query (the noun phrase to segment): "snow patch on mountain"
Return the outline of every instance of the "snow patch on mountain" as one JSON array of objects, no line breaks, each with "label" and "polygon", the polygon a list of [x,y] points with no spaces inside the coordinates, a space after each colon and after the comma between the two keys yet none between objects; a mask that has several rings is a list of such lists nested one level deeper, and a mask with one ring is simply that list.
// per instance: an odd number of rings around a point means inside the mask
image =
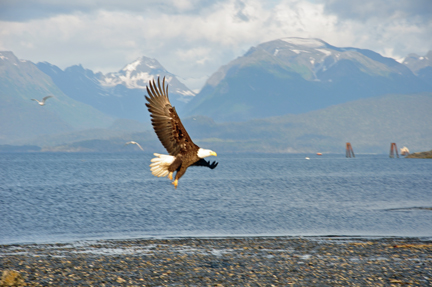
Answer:
[{"label": "snow patch on mountain", "polygon": [[326,49],[315,49],[318,51],[326,55],[327,56],[328,56],[332,55],[332,52]]},{"label": "snow patch on mountain", "polygon": [[306,53],[311,53],[308,51],[295,49],[291,49],[291,51],[297,54]]},{"label": "snow patch on mountain", "polygon": [[184,96],[195,96],[195,94],[191,91],[184,90],[180,89],[176,89],[175,92],[178,94],[180,94]]},{"label": "snow patch on mountain", "polygon": [[127,71],[126,74],[116,73],[111,73],[104,77],[100,82],[102,86],[109,87],[113,87],[121,84],[125,86],[130,89],[145,89],[146,85],[149,81],[153,79],[153,76],[146,72],[139,72],[132,75],[131,71]]},{"label": "snow patch on mountain", "polygon": [[141,59],[139,59],[134,62],[127,65],[126,66],[126,67],[121,70],[125,71],[129,71],[131,72],[136,70],[138,65],[142,64],[141,63]]}]

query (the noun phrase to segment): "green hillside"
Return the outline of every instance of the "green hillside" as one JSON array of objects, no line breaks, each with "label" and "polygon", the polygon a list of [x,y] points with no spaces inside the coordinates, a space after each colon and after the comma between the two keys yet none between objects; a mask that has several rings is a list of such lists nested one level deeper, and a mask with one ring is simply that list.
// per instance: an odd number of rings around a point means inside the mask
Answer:
[{"label": "green hillside", "polygon": [[299,115],[288,115],[239,123],[233,123],[217,124],[213,122],[204,121],[198,117],[185,119],[185,126],[190,127],[190,134],[197,142],[201,142],[216,149],[239,152],[245,151],[262,152],[339,152],[344,151],[346,142],[350,142],[355,151],[366,153],[385,153],[389,151],[390,143],[395,141],[400,147],[406,146],[413,151],[429,149],[432,145],[432,93],[415,95],[389,95],[371,99],[364,99],[334,106],[324,109]]},{"label": "green hillside", "polygon": [[[321,110],[298,115],[287,115],[279,117],[231,123],[217,123],[207,117],[202,116],[185,118],[183,123],[195,143],[205,148],[211,148],[219,153],[242,152],[287,153],[344,153],[346,141],[351,143],[355,153],[389,153],[390,142],[396,142],[399,147],[407,146],[411,152],[428,150],[432,145],[432,93],[413,95],[389,95],[371,99],[364,99],[348,103],[337,105]],[[43,150],[58,151],[133,151],[122,147],[126,141],[134,140],[140,143],[146,152],[166,152],[157,139],[153,131],[135,133],[125,133],[100,140],[84,140],[56,146],[45,146]]]}]

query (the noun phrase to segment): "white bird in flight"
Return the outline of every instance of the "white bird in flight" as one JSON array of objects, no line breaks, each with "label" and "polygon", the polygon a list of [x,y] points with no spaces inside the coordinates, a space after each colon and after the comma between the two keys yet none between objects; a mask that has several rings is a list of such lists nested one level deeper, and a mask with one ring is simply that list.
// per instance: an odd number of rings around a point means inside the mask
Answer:
[{"label": "white bird in flight", "polygon": [[36,101],[37,101],[40,106],[41,106],[45,105],[45,101],[49,98],[54,97],[52,96],[47,96],[43,98],[42,101],[40,101],[36,99],[30,99]]},{"label": "white bird in flight", "polygon": [[131,144],[135,144],[136,145],[143,151],[144,151],[140,144],[134,141],[130,141],[125,144],[126,145]]}]

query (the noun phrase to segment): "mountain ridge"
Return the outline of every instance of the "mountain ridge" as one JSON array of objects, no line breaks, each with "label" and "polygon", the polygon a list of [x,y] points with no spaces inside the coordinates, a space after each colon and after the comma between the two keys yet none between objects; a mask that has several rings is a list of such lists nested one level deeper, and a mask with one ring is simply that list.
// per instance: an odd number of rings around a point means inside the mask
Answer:
[{"label": "mountain ridge", "polygon": [[335,47],[319,39],[285,38],[263,43],[250,49],[242,56],[223,66],[210,77],[203,88],[188,104],[184,110],[185,116],[202,115],[208,115],[218,121],[242,121],[254,118],[262,118],[289,113],[298,114],[320,109],[333,105],[363,98],[380,96],[391,93],[415,93],[432,91],[432,84],[417,76],[407,67],[393,59],[384,57],[370,50],[347,47]]},{"label": "mountain ridge", "polygon": [[[113,119],[87,105],[72,99],[63,94],[61,90],[53,83],[50,77],[43,73],[30,61],[20,60],[11,52],[0,52],[0,100],[2,104],[0,106],[0,122],[3,123],[0,127],[0,143],[7,144],[19,139],[28,138],[44,134],[53,134],[61,132],[77,130],[88,128],[103,128],[108,126],[112,123]],[[53,98],[48,99],[46,105],[40,106],[30,99],[40,99],[49,95],[53,96]]]},{"label": "mountain ridge", "polygon": [[100,72],[96,73],[79,65],[67,67],[64,71],[56,66],[46,62],[39,62],[36,65],[40,70],[52,78],[53,82],[61,89],[63,93],[74,99],[90,105],[96,109],[113,117],[130,119],[142,122],[147,122],[144,96],[146,93],[146,86],[150,80],[155,79],[159,76],[165,76],[166,80],[170,87],[170,100],[180,111],[195,94],[183,84],[172,74],[162,67],[156,59],[147,58],[143,56],[126,65],[120,71],[104,74]]},{"label": "mountain ridge", "polygon": [[[242,56],[223,66],[210,77],[201,92],[187,103],[176,100],[189,94],[175,95],[176,88],[170,74],[154,59],[141,57],[126,65],[119,72],[104,74],[94,72],[79,65],[74,65],[63,70],[47,62],[37,64],[16,58],[13,52],[0,52],[0,120],[8,124],[0,126],[0,144],[35,144],[47,147],[62,145],[65,149],[71,142],[78,146],[80,141],[87,141],[87,152],[92,142],[124,137],[122,141],[132,134],[146,134],[141,138],[154,148],[159,145],[151,130],[148,113],[145,104],[145,80],[151,79],[151,73],[166,75],[170,81],[170,99],[186,125],[191,125],[191,133],[197,130],[201,131],[193,137],[204,143],[212,143],[222,150],[229,148],[238,151],[238,141],[243,140],[245,151],[259,151],[271,147],[279,152],[288,151],[294,152],[305,151],[308,145],[321,142],[323,146],[335,146],[334,141],[343,137],[330,129],[339,125],[338,119],[331,121],[331,117],[341,117],[340,121],[349,123],[359,131],[366,134],[363,128],[368,122],[362,118],[364,124],[359,126],[337,110],[327,109],[349,103],[364,104],[360,100],[375,102],[381,97],[391,94],[396,100],[398,96],[404,97],[405,104],[415,116],[426,107],[432,109],[427,95],[423,104],[418,102],[422,91],[429,95],[432,81],[428,81],[428,71],[432,69],[429,52],[426,56],[410,55],[403,63],[384,57],[373,51],[349,47],[335,47],[319,39],[284,38],[254,46]],[[428,140],[427,136],[422,138],[418,129],[414,127],[416,134],[411,133],[399,119],[394,119],[415,145]],[[372,130],[379,126],[384,130],[390,129],[386,117],[379,119],[372,115],[377,124],[368,127]],[[29,98],[40,99],[49,94],[55,95],[43,108],[39,106]],[[283,128],[272,128],[265,121],[283,122],[278,116],[293,120],[283,124]],[[430,131],[419,118],[406,121]],[[283,148],[281,141],[292,142],[294,146]],[[380,104],[383,110],[392,105],[390,100],[385,104]],[[255,134],[255,129],[262,130],[263,139]],[[416,111],[409,99],[418,105]],[[189,113],[193,108],[200,113]],[[374,137],[380,138],[380,133],[374,133]],[[316,126],[321,126],[321,131],[317,132]],[[388,118],[394,117],[387,110]],[[331,127],[325,127],[322,123],[328,123]],[[287,133],[297,136],[285,137]],[[200,139],[200,134],[209,136]],[[267,138],[275,139],[271,144]],[[430,122],[427,114],[424,119]],[[327,115],[322,117],[325,110]]]}]

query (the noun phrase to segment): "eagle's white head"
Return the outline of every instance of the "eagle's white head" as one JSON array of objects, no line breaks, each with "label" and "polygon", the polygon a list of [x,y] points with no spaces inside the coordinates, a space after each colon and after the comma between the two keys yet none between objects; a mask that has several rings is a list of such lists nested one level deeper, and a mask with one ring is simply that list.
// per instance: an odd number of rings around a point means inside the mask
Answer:
[{"label": "eagle's white head", "polygon": [[197,155],[200,158],[204,158],[210,156],[217,156],[217,153],[213,151],[212,150],[199,148]]}]

